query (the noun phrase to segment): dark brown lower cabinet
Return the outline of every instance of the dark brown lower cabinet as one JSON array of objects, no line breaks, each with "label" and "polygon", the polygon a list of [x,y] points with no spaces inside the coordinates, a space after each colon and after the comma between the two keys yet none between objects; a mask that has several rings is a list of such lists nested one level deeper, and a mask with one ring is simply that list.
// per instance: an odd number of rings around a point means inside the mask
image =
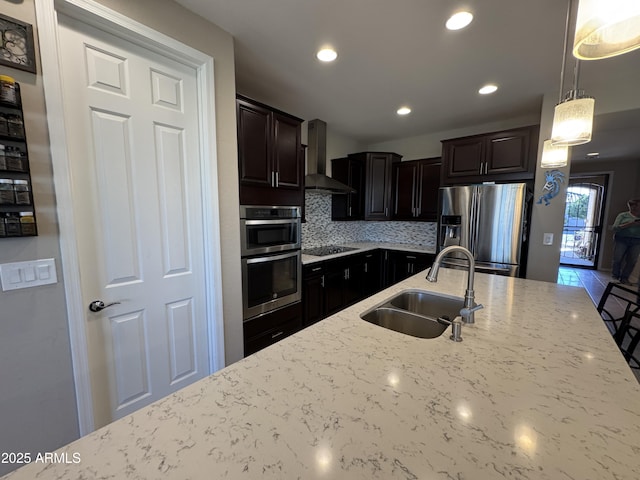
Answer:
[{"label": "dark brown lower cabinet", "polygon": [[302,303],[298,302],[294,304],[289,305],[260,316],[244,321],[243,327],[244,339],[244,357],[248,356],[293,334],[300,330],[302,326]]},{"label": "dark brown lower cabinet", "polygon": [[387,287],[405,279],[430,267],[435,259],[435,254],[410,252],[391,250],[385,250],[383,258],[384,272],[384,286]]},{"label": "dark brown lower cabinet", "polygon": [[381,282],[380,253],[376,250],[303,266],[302,292],[304,308],[303,325],[308,326],[347,307],[380,290]]},{"label": "dark brown lower cabinet", "polygon": [[427,268],[432,264],[435,255],[431,254],[382,250],[374,250],[303,266],[302,292],[303,310],[303,326],[305,327],[317,322],[385,288]]},{"label": "dark brown lower cabinet", "polygon": [[382,275],[381,254],[380,249],[362,254],[363,259],[361,283],[361,293],[363,299],[381,290],[382,286]]}]

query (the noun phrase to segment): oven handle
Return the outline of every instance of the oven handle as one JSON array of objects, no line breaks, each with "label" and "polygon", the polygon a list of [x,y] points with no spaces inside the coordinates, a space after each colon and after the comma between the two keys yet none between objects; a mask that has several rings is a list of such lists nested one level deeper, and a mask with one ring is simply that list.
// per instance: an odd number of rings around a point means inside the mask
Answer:
[{"label": "oven handle", "polygon": [[296,224],[300,223],[300,218],[290,219],[266,220],[242,220],[243,224],[248,225],[257,225],[290,224]]},{"label": "oven handle", "polygon": [[295,251],[295,252],[278,255],[271,255],[263,257],[254,258],[250,258],[246,259],[246,263],[249,264],[261,263],[273,261],[282,260],[289,258],[296,257],[300,257],[301,254],[299,250]]}]

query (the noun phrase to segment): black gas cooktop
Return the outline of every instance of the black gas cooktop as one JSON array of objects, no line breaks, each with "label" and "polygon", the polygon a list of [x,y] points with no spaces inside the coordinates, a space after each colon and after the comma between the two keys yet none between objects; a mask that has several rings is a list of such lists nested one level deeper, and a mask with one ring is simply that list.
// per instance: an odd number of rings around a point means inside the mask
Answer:
[{"label": "black gas cooktop", "polygon": [[325,256],[351,251],[358,249],[353,247],[335,246],[323,246],[314,248],[302,250],[302,254],[314,256]]}]

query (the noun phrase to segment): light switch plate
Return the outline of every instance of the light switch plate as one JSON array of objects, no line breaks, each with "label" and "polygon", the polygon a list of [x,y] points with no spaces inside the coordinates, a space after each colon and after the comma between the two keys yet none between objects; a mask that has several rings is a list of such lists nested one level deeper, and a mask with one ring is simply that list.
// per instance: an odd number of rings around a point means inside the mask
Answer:
[{"label": "light switch plate", "polygon": [[37,286],[49,284],[57,283],[57,276],[54,258],[49,259],[42,259],[31,261],[19,262],[0,264],[0,278],[2,285],[2,290],[7,291]]},{"label": "light switch plate", "polygon": [[552,233],[544,233],[543,236],[543,245],[552,245],[553,243],[554,234]]}]

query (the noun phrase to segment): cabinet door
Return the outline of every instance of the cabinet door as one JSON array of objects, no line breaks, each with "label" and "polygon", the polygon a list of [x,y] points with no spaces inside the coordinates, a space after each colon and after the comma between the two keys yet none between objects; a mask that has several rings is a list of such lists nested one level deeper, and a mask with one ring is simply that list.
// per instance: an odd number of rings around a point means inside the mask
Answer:
[{"label": "cabinet door", "polygon": [[346,195],[348,203],[347,217],[352,220],[363,219],[365,213],[364,209],[365,189],[365,163],[359,160],[349,159],[348,164],[348,185],[357,191]]},{"label": "cabinet door", "polygon": [[411,276],[411,266],[409,261],[403,253],[399,252],[390,252],[389,259],[389,267],[391,275],[391,284],[397,283]]},{"label": "cabinet door", "polygon": [[438,202],[442,161],[438,158],[421,161],[418,169],[417,180],[417,218],[421,220],[432,221],[437,221],[438,217]]},{"label": "cabinet door", "polygon": [[445,176],[451,178],[469,176],[476,176],[482,174],[481,169],[483,167],[484,153],[484,137],[473,137],[464,139],[448,141],[444,143],[444,150],[443,154],[444,158]]},{"label": "cabinet door", "polygon": [[388,264],[390,276],[390,284],[394,284],[422,271],[431,266],[436,255],[421,253],[395,251],[389,251]]},{"label": "cabinet door", "polygon": [[363,271],[361,282],[362,288],[362,296],[363,298],[371,295],[381,290],[382,274],[380,253],[376,251],[364,254],[364,262],[362,267]]},{"label": "cabinet door", "polygon": [[273,168],[277,175],[275,181],[277,188],[284,188],[297,189],[302,188],[303,176],[303,165],[299,158],[301,140],[300,125],[298,121],[280,114],[273,113],[274,135],[273,158]]},{"label": "cabinet door", "polygon": [[364,218],[364,211],[363,207],[364,201],[364,164],[361,160],[346,158],[332,159],[332,166],[331,177],[355,189],[356,193],[332,195],[332,220],[356,220]]},{"label": "cabinet door", "polygon": [[341,265],[335,265],[333,266],[327,267],[324,277],[325,278],[324,287],[325,298],[324,309],[325,315],[329,316],[339,311],[343,308],[345,303],[344,298],[345,268]]},{"label": "cabinet door", "polygon": [[346,307],[362,299],[362,283],[364,271],[364,258],[360,256],[352,258],[348,265],[345,269],[346,275],[343,291],[343,307]]},{"label": "cabinet door", "polygon": [[302,287],[303,317],[303,324],[305,327],[317,322],[324,318],[324,277],[321,273],[323,267],[314,267],[319,270],[315,273],[313,268],[309,269],[312,273],[303,277]]},{"label": "cabinet door", "polygon": [[487,149],[486,158],[487,166],[485,170],[485,174],[500,174],[518,172],[527,172],[529,167],[530,131],[527,129],[520,129],[488,136],[487,142]]},{"label": "cabinet door", "polygon": [[390,154],[380,153],[368,153],[366,163],[366,186],[365,209],[365,220],[386,220],[390,219],[390,199],[391,193],[392,159]]},{"label": "cabinet door", "polygon": [[242,100],[237,100],[238,147],[239,179],[241,185],[264,187],[272,187],[272,167],[271,163],[272,149],[271,114],[269,110]]},{"label": "cabinet door", "polygon": [[393,166],[394,175],[393,216],[394,219],[414,219],[417,213],[416,206],[416,195],[418,188],[416,181],[418,166],[415,162],[400,162]]}]

